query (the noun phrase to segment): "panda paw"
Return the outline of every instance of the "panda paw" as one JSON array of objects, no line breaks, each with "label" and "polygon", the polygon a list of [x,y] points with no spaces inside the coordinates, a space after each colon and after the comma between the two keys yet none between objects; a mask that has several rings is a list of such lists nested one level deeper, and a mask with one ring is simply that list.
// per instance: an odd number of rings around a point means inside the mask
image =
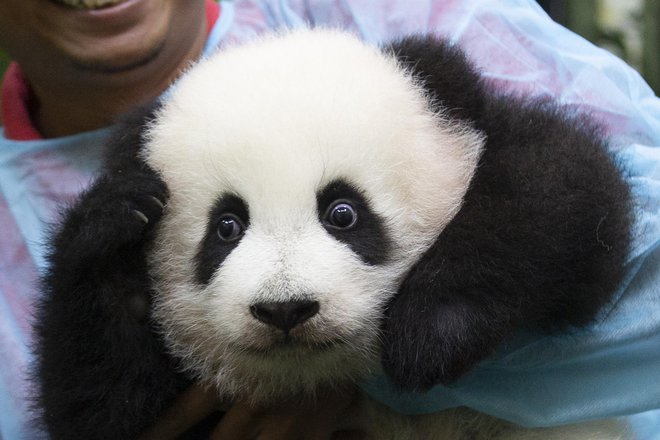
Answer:
[{"label": "panda paw", "polygon": [[85,212],[86,224],[83,229],[103,243],[107,249],[118,249],[125,246],[135,245],[143,241],[147,233],[162,217],[167,199],[167,192],[164,184],[156,178],[141,177],[130,179],[116,179],[100,182],[88,199],[83,202],[83,208]]},{"label": "panda paw", "polygon": [[492,314],[489,309],[467,301],[456,300],[431,302],[423,304],[412,304],[408,301],[397,301],[389,308],[390,317],[385,321],[382,364],[387,375],[398,388],[405,391],[425,391],[437,384],[450,384],[464,375],[482,360],[493,354],[509,328],[508,322],[502,315]]},{"label": "panda paw", "polygon": [[165,184],[156,177],[148,176],[139,176],[131,178],[113,179],[105,177],[99,179],[70,212],[56,241],[54,249],[68,249],[67,255],[74,260],[93,261],[114,256],[122,249],[131,249],[144,243],[148,233],[162,217],[167,199],[167,190]]},{"label": "panda paw", "polygon": [[[142,226],[141,230],[146,230],[152,225],[156,223],[161,217],[165,207],[164,202],[155,196],[142,194],[144,195],[137,195],[131,200],[130,198],[126,201],[135,208],[131,208],[131,214]],[[138,235],[140,235],[139,226],[138,229]]]},{"label": "panda paw", "polygon": [[[164,202],[158,198],[150,195],[148,198],[151,202],[152,207],[156,207],[158,210],[155,214],[150,217],[153,219],[157,219],[161,216],[164,209]],[[132,210],[133,215],[139,219],[146,226],[152,222],[149,216],[142,211],[137,209]],[[151,210],[147,210],[143,209],[143,210],[153,214]]]}]

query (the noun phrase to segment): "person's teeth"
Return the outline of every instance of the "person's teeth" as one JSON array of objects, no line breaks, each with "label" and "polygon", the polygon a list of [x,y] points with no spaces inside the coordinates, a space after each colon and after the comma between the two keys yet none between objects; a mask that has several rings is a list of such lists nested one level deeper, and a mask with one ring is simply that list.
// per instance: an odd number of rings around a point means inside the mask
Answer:
[{"label": "person's teeth", "polygon": [[124,0],[56,0],[57,2],[73,7],[83,9],[96,9],[106,7],[117,4]]}]

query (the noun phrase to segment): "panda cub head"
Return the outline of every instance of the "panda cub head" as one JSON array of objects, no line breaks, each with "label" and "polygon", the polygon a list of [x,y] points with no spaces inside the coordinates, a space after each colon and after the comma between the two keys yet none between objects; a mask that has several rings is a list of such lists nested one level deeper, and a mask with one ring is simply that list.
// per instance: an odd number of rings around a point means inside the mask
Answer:
[{"label": "panda cub head", "polygon": [[393,57],[348,35],[330,31],[298,31],[227,49],[195,66],[179,81],[149,127],[142,157],[168,185],[170,197],[149,258],[156,290],[155,313],[169,349],[195,377],[220,388],[221,392],[260,400],[312,390],[319,385],[355,379],[379,367],[380,356],[379,335],[384,309],[397,291],[401,279],[458,211],[477,163],[483,140],[479,133],[431,110],[424,89]]}]

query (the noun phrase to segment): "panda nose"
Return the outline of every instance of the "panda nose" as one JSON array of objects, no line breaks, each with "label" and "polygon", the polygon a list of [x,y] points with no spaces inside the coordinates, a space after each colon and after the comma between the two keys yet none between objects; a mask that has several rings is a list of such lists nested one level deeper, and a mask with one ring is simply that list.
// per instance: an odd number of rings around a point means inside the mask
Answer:
[{"label": "panda nose", "polygon": [[293,328],[309,319],[318,313],[320,304],[316,301],[302,300],[297,301],[281,302],[267,302],[254,304],[250,308],[251,314],[257,319],[262,322],[282,330],[287,333]]}]

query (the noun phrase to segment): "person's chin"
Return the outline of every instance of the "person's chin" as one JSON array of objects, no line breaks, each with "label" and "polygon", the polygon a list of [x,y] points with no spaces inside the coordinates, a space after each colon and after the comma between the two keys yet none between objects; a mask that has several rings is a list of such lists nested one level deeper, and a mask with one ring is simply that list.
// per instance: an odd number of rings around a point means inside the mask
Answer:
[{"label": "person's chin", "polygon": [[173,12],[172,8],[157,0],[85,0],[90,4],[102,4],[107,6],[100,8],[84,8],[72,6],[80,0],[48,0],[50,19],[44,26],[45,38],[53,44],[64,58],[70,60],[76,68],[107,73],[115,73],[133,70],[148,64],[155,59],[164,48]]},{"label": "person's chin", "polygon": [[147,66],[155,61],[163,51],[165,44],[164,40],[140,51],[127,54],[119,55],[111,54],[107,52],[99,54],[88,54],[76,56],[71,58],[73,64],[78,70],[87,71],[91,73],[112,74],[119,74],[134,71]]}]

